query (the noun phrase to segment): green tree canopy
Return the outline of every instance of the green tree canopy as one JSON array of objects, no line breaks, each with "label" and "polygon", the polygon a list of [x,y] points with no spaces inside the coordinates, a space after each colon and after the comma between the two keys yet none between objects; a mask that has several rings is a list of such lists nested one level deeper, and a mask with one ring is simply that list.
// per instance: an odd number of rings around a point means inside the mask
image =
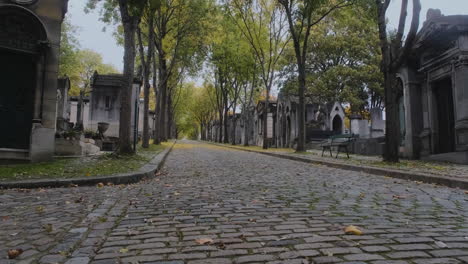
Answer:
[{"label": "green tree canopy", "polygon": [[[378,28],[374,19],[366,14],[371,7],[358,6],[351,7],[333,13],[316,26],[311,33],[306,58],[306,94],[312,98],[318,103],[323,102],[338,101],[351,104],[356,111],[369,107],[381,107],[383,90],[382,86],[383,78],[380,69],[381,52],[379,47]],[[289,63],[285,69],[287,80],[284,84],[284,92],[297,94],[297,79],[294,69],[294,54],[290,48],[286,58]]]}]

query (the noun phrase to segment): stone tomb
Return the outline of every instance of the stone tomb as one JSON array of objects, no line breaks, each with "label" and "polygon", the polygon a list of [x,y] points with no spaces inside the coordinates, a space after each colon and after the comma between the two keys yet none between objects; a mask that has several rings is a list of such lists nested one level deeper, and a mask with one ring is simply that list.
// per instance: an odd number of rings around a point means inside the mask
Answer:
[{"label": "stone tomb", "polygon": [[[125,83],[124,78],[122,74],[113,74],[101,75],[96,72],[93,77],[91,84],[92,90],[91,89],[89,116],[89,129],[96,131],[98,130],[98,123],[103,122],[108,123],[109,127],[105,133],[105,136],[117,138],[119,135],[119,124],[120,114],[121,90]],[[131,97],[132,106],[131,109],[131,121],[132,141],[138,138],[138,116],[140,109],[139,97],[141,85],[142,83],[140,79],[135,78],[132,88]]]},{"label": "stone tomb", "polygon": [[[306,143],[323,140],[334,134],[344,134],[346,131],[344,120],[345,120],[345,114],[342,105],[338,102],[331,102],[323,104],[319,104],[313,103],[312,98],[306,96],[305,100],[306,106],[305,118],[306,124]],[[299,99],[297,95],[286,94],[281,91],[278,97],[278,102],[277,113],[278,119],[276,131],[276,143],[278,147],[294,147],[297,141],[299,127],[298,124],[298,114],[297,112]]]},{"label": "stone tomb", "polygon": [[401,155],[410,158],[418,158],[422,157],[433,160],[450,161],[468,164],[468,22],[468,15],[443,16],[439,10],[430,9],[427,14],[427,19],[417,36],[413,51],[405,67],[401,68],[399,72],[399,82],[403,89],[400,107]]},{"label": "stone tomb", "polygon": [[57,76],[59,51],[62,21],[67,10],[68,0],[27,1],[0,0],[0,77],[1,81],[0,86],[0,159],[34,161],[50,160],[54,152],[54,139],[56,124]]}]

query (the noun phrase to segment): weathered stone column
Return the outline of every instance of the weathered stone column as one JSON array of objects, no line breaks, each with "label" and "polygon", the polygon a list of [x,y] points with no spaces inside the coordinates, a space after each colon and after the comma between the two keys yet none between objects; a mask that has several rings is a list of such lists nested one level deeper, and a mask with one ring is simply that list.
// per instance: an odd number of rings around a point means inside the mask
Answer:
[{"label": "weathered stone column", "polygon": [[[456,139],[456,151],[468,151],[468,55],[460,55],[453,63],[453,67],[452,80],[455,121]],[[459,37],[459,46],[461,51],[468,51],[468,35],[463,35]]]}]

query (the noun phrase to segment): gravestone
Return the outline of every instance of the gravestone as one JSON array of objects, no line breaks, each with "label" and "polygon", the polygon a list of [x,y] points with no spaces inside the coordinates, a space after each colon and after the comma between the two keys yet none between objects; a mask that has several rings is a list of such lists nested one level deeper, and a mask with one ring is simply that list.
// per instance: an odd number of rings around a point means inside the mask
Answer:
[{"label": "gravestone", "polygon": [[379,108],[373,108],[370,110],[371,120],[371,138],[375,138],[384,136],[385,134],[385,122],[383,119],[383,114],[381,109]]}]

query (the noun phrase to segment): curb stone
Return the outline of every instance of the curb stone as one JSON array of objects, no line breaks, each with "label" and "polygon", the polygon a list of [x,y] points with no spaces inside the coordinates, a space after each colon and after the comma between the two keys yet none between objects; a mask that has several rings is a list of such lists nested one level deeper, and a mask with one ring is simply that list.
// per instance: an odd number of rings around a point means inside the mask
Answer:
[{"label": "curb stone", "polygon": [[408,172],[399,170],[384,168],[378,168],[369,166],[345,164],[337,162],[320,160],[309,158],[305,158],[275,153],[258,151],[235,147],[236,146],[228,146],[211,142],[208,143],[222,147],[234,149],[242,151],[251,152],[270,156],[285,159],[307,163],[311,163],[315,164],[324,165],[328,167],[347,170],[372,174],[381,176],[385,176],[412,181],[418,181],[431,184],[436,184],[454,188],[458,188],[468,190],[468,180],[456,179],[444,176],[440,176],[417,172]]},{"label": "curb stone", "polygon": [[86,186],[95,185],[99,183],[111,183],[116,185],[121,184],[126,184],[135,183],[148,178],[154,177],[155,173],[161,169],[167,157],[172,150],[172,149],[177,142],[176,140],[172,145],[165,149],[154,157],[151,161],[144,165],[138,170],[133,172],[117,174],[105,176],[64,179],[43,179],[23,181],[0,182],[0,189],[6,189],[21,188],[26,189],[43,188],[50,187],[48,188],[67,187],[71,185]]}]

